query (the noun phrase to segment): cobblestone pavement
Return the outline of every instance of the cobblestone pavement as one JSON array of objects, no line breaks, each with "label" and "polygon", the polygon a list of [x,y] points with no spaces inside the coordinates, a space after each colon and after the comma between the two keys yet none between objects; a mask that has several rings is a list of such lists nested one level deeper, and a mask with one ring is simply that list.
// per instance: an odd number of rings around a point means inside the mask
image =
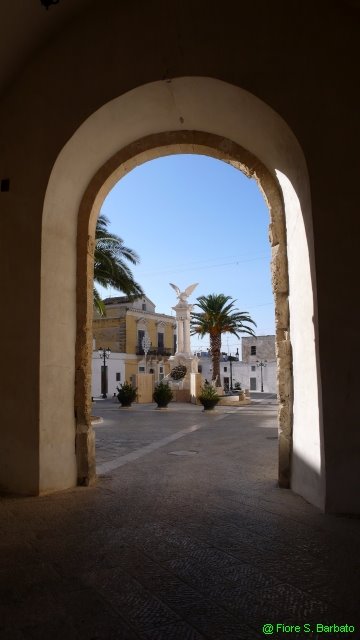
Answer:
[{"label": "cobblestone pavement", "polygon": [[[0,499],[0,640],[202,640],[252,640],[266,637],[261,630],[264,624],[300,625],[301,632],[268,634],[274,638],[360,638],[359,596],[360,592],[360,519],[324,515],[290,491],[276,488],[277,449],[276,406],[264,400],[242,408],[220,407],[210,415],[191,405],[170,405],[169,410],[157,411],[152,404],[122,409],[112,399],[96,403],[93,412],[104,420],[95,426],[97,444],[99,481],[94,488],[78,488],[42,498]],[[316,624],[356,625],[354,633],[316,633]]]}]

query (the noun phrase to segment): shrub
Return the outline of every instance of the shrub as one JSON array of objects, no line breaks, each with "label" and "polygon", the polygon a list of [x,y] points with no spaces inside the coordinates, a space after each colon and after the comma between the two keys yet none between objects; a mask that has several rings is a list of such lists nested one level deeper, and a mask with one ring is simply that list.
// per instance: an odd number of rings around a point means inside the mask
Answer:
[{"label": "shrub", "polygon": [[161,381],[156,384],[153,395],[153,400],[157,403],[158,407],[163,407],[161,408],[167,407],[168,403],[173,399],[173,393],[169,386],[167,382]]},{"label": "shrub", "polygon": [[137,395],[137,388],[135,388],[129,383],[126,381],[118,387],[117,385],[118,394],[117,395],[118,399],[122,406],[131,406],[132,402],[136,401]]},{"label": "shrub", "polygon": [[201,387],[201,391],[198,397],[198,399],[203,406],[205,410],[209,410],[214,408],[219,401],[220,397],[217,393],[214,387],[210,383],[206,383]]}]

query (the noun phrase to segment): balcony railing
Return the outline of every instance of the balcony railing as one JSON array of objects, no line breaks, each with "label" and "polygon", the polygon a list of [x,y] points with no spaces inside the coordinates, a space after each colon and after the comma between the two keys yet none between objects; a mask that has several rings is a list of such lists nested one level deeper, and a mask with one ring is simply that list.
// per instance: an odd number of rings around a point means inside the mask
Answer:
[{"label": "balcony railing", "polygon": [[[151,347],[148,352],[147,355],[148,357],[155,356],[164,356],[168,357],[174,354],[173,349],[169,348],[161,347]],[[136,346],[136,355],[145,355],[144,349],[140,346]]]}]

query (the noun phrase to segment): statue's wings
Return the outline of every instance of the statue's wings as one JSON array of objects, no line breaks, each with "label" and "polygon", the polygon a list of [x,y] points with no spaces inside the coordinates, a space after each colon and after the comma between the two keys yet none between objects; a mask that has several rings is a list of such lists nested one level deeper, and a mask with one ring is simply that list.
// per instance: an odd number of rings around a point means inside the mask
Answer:
[{"label": "statue's wings", "polygon": [[191,285],[190,285],[186,288],[184,292],[186,296],[186,297],[190,296],[190,295],[198,285],[200,283],[195,283]]},{"label": "statue's wings", "polygon": [[178,286],[174,284],[170,283],[169,283],[172,288],[176,291],[177,296],[181,295],[180,294],[180,290]]}]

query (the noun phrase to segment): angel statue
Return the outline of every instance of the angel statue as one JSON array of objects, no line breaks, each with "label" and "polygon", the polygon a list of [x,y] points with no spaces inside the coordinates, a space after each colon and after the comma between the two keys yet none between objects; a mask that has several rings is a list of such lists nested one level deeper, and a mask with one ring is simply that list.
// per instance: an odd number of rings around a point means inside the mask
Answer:
[{"label": "angel statue", "polygon": [[186,303],[187,299],[194,290],[198,285],[200,283],[196,283],[188,286],[185,290],[181,292],[179,287],[175,284],[169,283],[170,285],[175,291],[179,300],[184,303]]}]

